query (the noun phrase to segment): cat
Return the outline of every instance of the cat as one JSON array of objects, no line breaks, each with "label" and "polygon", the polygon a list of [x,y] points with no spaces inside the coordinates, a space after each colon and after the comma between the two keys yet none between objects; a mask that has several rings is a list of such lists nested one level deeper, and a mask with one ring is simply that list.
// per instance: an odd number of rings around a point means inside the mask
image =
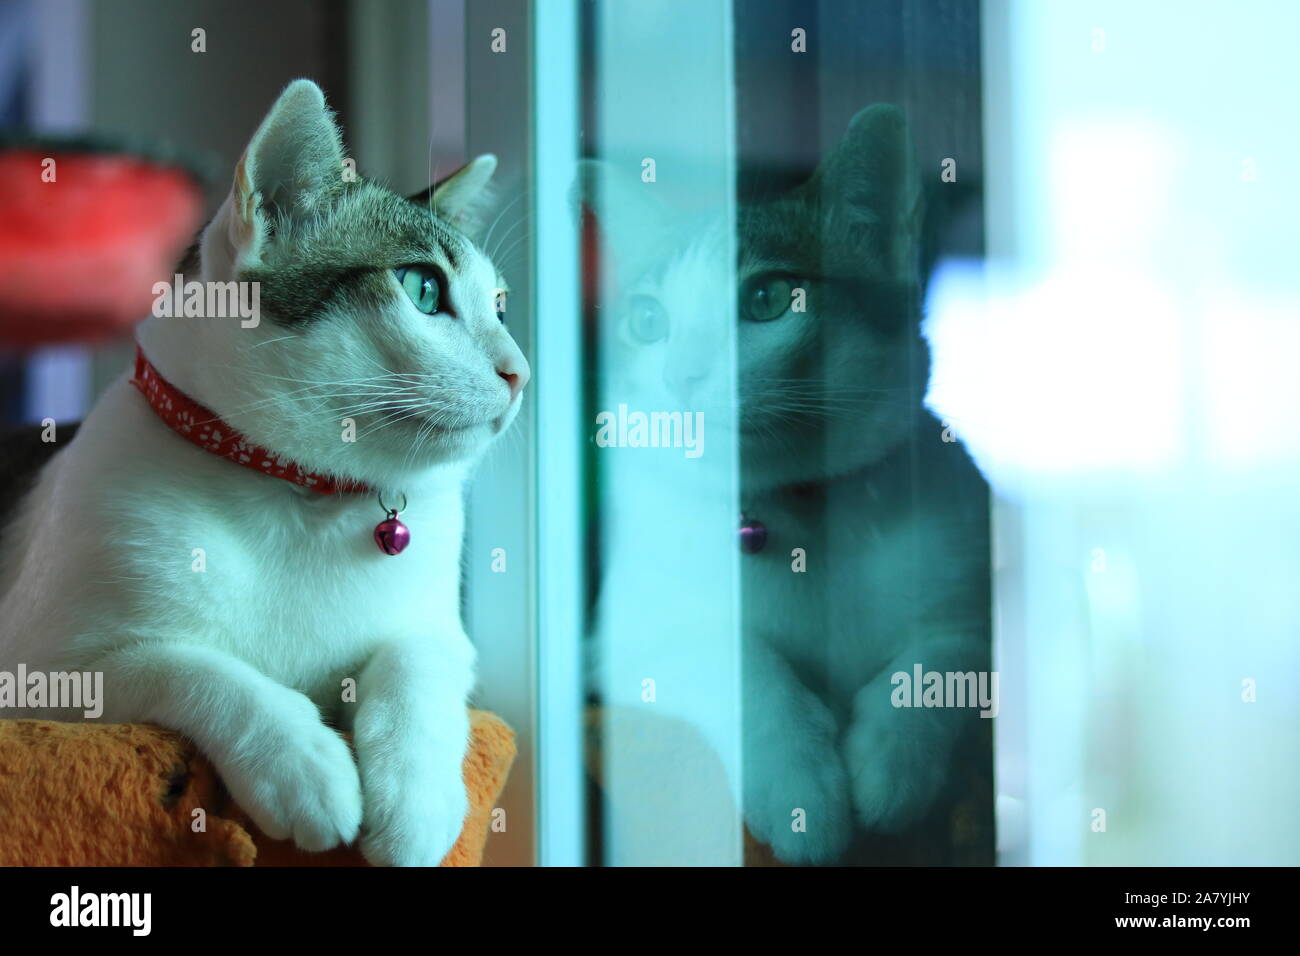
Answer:
[{"label": "cat", "polygon": [[[496,158],[482,155],[413,201],[348,172],[339,129],[319,87],[298,79],[284,90],[258,127],[235,170],[232,189],[183,266],[189,280],[260,282],[261,320],[149,317],[137,329],[137,342],[154,376],[205,407],[252,446],[270,449],[263,466],[294,464],[310,475],[362,484],[372,491],[324,494],[209,453],[180,434],[204,423],[181,420],[168,427],[125,373],[107,389],[69,444],[51,458],[5,531],[0,566],[0,665],[102,672],[105,722],[150,721],[186,734],[211,759],[235,800],[266,834],[314,852],[355,841],[375,865],[437,865],[458,837],[468,805],[461,769],[468,742],[467,698],[475,682],[475,653],[459,614],[464,483],[475,461],[517,415],[530,369],[497,310],[504,281],[486,254],[467,237],[479,223]],[[374,528],[394,508],[410,529],[409,548],[393,557],[377,548]],[[336,727],[353,733],[354,755]]]},{"label": "cat", "polygon": [[[722,753],[739,716],[742,782],[732,781],[749,831],[786,863],[837,863],[863,834],[897,834],[923,820],[941,798],[962,737],[985,729],[974,708],[895,707],[896,673],[987,673],[990,657],[987,487],[961,446],[923,407],[930,362],[921,327],[923,205],[902,111],[881,103],[862,110],[808,180],[781,196],[737,203],[734,238],[719,215],[681,221],[645,187],[597,162],[586,165],[582,188],[609,243],[618,289],[601,306],[599,407],[704,412],[711,452],[695,463],[676,452],[602,448],[597,455],[603,493],[605,567],[595,614],[592,680],[606,703],[687,719]],[[698,665],[705,649],[725,646],[739,628],[740,707],[713,681],[727,672]],[[727,607],[728,566],[719,549],[737,553],[737,503],[752,536],[767,534],[760,551],[739,555],[737,606]],[[727,329],[714,292],[735,261],[738,327]],[[657,680],[654,705],[639,695],[648,674]],[[704,827],[677,847],[689,858]]]}]

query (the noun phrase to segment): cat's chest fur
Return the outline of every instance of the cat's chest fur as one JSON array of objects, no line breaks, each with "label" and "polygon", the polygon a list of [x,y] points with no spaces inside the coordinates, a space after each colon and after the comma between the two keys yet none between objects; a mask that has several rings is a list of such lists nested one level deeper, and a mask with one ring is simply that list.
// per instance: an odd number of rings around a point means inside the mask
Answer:
[{"label": "cat's chest fur", "polygon": [[763,522],[769,534],[764,549],[741,560],[744,629],[777,648],[809,687],[841,704],[911,642],[921,642],[947,629],[958,634],[975,628],[982,612],[979,596],[987,581],[987,560],[976,525],[983,520],[982,484],[958,445],[920,449],[907,443],[881,463],[843,477],[744,496],[747,515]]},{"label": "cat's chest fur", "polygon": [[[987,488],[959,444],[940,442],[938,428],[922,428],[882,461],[842,476],[754,493],[740,488],[740,505],[747,518],[761,521],[769,534],[761,552],[739,555],[739,622],[746,639],[761,640],[776,650],[819,695],[844,701],[909,644],[944,635],[982,635],[988,628]],[[645,630],[642,638],[611,634],[621,648],[660,648],[677,639],[687,644],[728,639],[706,628],[726,621],[722,598],[728,571],[716,543],[701,541],[701,535],[728,534],[727,547],[735,547],[736,526],[721,519],[733,512],[724,482],[716,480],[687,488],[681,480],[685,465],[657,469],[654,452],[614,450],[608,485],[620,502],[649,502],[648,510],[629,509],[614,534],[602,600],[604,618],[629,605],[637,610],[620,614],[619,627]],[[644,613],[640,599],[652,594],[675,624]]]},{"label": "cat's chest fur", "polygon": [[10,532],[12,544],[0,580],[0,643],[6,660],[21,660],[32,666],[88,667],[101,652],[128,640],[166,638],[228,651],[275,680],[322,700],[338,699],[338,681],[355,675],[376,642],[438,632],[463,641],[458,612],[459,556],[462,527],[460,476],[448,473],[407,491],[411,508],[401,516],[412,529],[412,544],[398,557],[381,553],[371,532],[384,515],[373,495],[319,495],[256,473],[198,449],[168,431],[123,378],[112,386],[75,440],[48,465]]}]

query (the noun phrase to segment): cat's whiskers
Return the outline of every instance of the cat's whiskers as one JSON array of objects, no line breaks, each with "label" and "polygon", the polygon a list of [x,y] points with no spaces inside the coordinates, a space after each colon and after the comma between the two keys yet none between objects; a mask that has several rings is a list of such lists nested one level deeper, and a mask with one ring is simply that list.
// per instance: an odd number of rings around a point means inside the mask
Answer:
[{"label": "cat's whiskers", "polygon": [[281,381],[323,386],[345,386],[360,385],[379,382],[402,381],[421,381],[422,376],[412,373],[398,373],[385,370],[384,374],[380,375],[346,379],[337,381],[310,379],[279,375],[259,370],[227,365],[218,365],[214,367],[226,368],[244,374]]},{"label": "cat's whiskers", "polygon": [[[229,411],[236,414],[260,410],[266,407],[282,404],[287,400],[297,402],[317,399],[316,405],[309,410],[314,411],[322,407],[335,398],[359,398],[383,400],[421,391],[423,384],[395,385],[381,381],[353,380],[340,383],[313,382],[298,388],[281,392],[236,406]],[[280,376],[273,376],[266,373],[256,373],[271,378],[281,378],[292,381],[303,381]]]},{"label": "cat's whiskers", "polygon": [[261,348],[267,345],[288,340],[299,338],[299,336],[293,334],[289,334],[264,341],[250,346],[246,351],[250,351]]},{"label": "cat's whiskers", "polygon": [[493,262],[498,261],[500,252],[507,242],[515,238],[515,231],[526,223],[523,213],[513,221],[497,239],[489,252],[486,247],[488,242],[484,242],[485,252]]},{"label": "cat's whiskers", "polygon": [[416,453],[423,449],[426,441],[433,435],[437,428],[436,419],[431,417],[420,426],[403,459],[400,471],[404,473],[414,461]]},{"label": "cat's whiskers", "polygon": [[307,385],[299,388],[277,393],[236,407],[237,411],[258,408],[267,404],[279,403],[286,399],[299,400],[304,392],[315,392],[321,389],[324,397],[340,396],[345,397],[360,396],[387,395],[395,391],[413,388],[417,386],[387,386],[359,387],[349,391],[330,386]]},{"label": "cat's whiskers", "polygon": [[[297,388],[241,405],[236,411],[245,412],[288,401],[310,403],[309,412],[330,408],[331,414],[343,418],[361,418],[366,420],[362,429],[356,436],[357,441],[378,434],[393,425],[418,415],[424,418],[404,461],[403,468],[439,427],[453,426],[458,423],[451,413],[458,407],[456,403],[428,397],[432,384],[424,375],[397,373],[383,368],[383,374],[342,380],[310,379],[243,368],[236,371],[255,377],[298,384]],[[340,399],[353,399],[342,406],[330,406]]]},{"label": "cat's whiskers", "polygon": [[489,257],[493,262],[497,262],[501,261],[500,252],[508,244],[521,237],[515,235],[515,231],[523,224],[522,218],[511,224],[498,240],[492,250],[487,253]]},{"label": "cat's whiskers", "polygon": [[392,410],[385,414],[367,428],[357,434],[356,438],[357,442],[379,432],[400,421],[407,420],[411,417],[411,409],[407,407],[400,407]]},{"label": "cat's whiskers", "polygon": [[500,256],[493,256],[493,261],[503,270],[511,261],[510,257],[529,239],[529,234],[526,232],[514,240],[505,252],[500,254]]},{"label": "cat's whiskers", "polygon": [[[517,196],[504,206],[493,221],[480,245],[485,251],[489,249],[492,235],[498,225],[507,212],[523,198],[525,194],[521,191]],[[523,220],[522,215],[515,223],[508,227],[503,239]],[[488,257],[495,260],[495,256],[488,251]]]},{"label": "cat's whiskers", "polygon": [[[386,415],[392,412],[400,413],[419,408],[427,399],[427,388],[420,387],[391,392],[380,398],[355,403],[334,409],[334,414],[341,417],[371,417],[377,415]],[[326,396],[326,402],[332,396]]]},{"label": "cat's whiskers", "polygon": [[842,407],[849,408],[874,404],[912,404],[903,396],[883,394],[840,395],[786,395],[764,396],[761,402],[753,403],[750,407],[753,412],[783,404],[812,407]]},{"label": "cat's whiskers", "polygon": [[897,385],[891,386],[842,385],[829,382],[813,381],[806,378],[789,378],[769,377],[756,381],[755,387],[781,392],[786,391],[811,391],[820,394],[851,394],[884,392],[907,393],[909,390],[908,386]]},{"label": "cat's whiskers", "polygon": [[398,389],[387,389],[379,393],[370,393],[364,392],[350,393],[331,391],[323,398],[358,398],[362,400],[341,406],[340,410],[360,410],[387,402],[398,401],[403,401],[410,398],[417,398],[424,394],[424,388],[411,386]]},{"label": "cat's whiskers", "polygon": [[[741,420],[744,426],[763,440],[792,444],[791,436],[778,434],[778,426],[818,423],[825,425],[841,421],[858,422],[869,410],[887,408],[901,413],[914,409],[915,403],[904,388],[883,386],[834,386],[787,379],[788,384],[765,389],[757,400],[751,398],[742,403]],[[777,380],[767,380],[768,385]]]},{"label": "cat's whiskers", "polygon": [[456,409],[456,404],[447,402],[435,402],[427,399],[423,402],[415,405],[405,404],[385,415],[377,422],[357,436],[357,440],[376,433],[399,421],[408,419],[418,414],[424,417],[436,427],[444,427],[453,423],[450,419],[437,415],[426,415],[431,411],[438,413]]},{"label": "cat's whiskers", "polygon": [[409,465],[412,461],[416,450],[422,446],[426,432],[431,430],[431,423],[427,421],[418,428],[416,436],[408,447],[398,470],[399,473],[405,473]]},{"label": "cat's whiskers", "polygon": [[412,379],[420,377],[412,373],[397,373],[376,364],[383,374],[370,376],[356,377],[340,380],[311,379],[277,374],[241,365],[234,365],[227,363],[214,363],[212,367],[225,369],[235,373],[280,381],[303,383],[314,385],[349,385],[396,379]]}]

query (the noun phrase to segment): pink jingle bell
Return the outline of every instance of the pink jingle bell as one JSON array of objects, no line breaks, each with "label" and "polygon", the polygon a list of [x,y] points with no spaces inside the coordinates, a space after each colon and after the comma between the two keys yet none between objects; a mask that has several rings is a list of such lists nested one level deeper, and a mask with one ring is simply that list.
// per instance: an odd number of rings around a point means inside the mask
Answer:
[{"label": "pink jingle bell", "polygon": [[379,523],[374,530],[374,538],[380,550],[389,555],[396,555],[402,552],[410,542],[410,532],[408,527],[396,517],[396,512],[392,512],[389,518]]}]

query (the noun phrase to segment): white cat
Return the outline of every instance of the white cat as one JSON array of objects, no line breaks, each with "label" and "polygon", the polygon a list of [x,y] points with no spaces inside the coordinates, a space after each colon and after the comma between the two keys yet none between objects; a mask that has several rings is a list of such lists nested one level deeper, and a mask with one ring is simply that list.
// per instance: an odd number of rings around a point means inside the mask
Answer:
[{"label": "white cat", "polygon": [[[468,735],[466,699],[474,683],[475,653],[458,615],[464,481],[478,455],[514,420],[530,369],[496,311],[502,279],[488,258],[456,226],[468,229],[496,160],[482,155],[417,202],[347,175],[339,133],[317,85],[298,79],[284,91],[253,136],[235,172],[232,192],[201,236],[187,279],[260,282],[261,322],[236,318],[149,318],[138,329],[138,343],[157,374],[248,440],[314,475],[365,484],[371,493],[324,494],[214,455],[176,432],[198,421],[167,425],[125,375],[108,388],[71,443],[50,461],[5,532],[0,578],[0,667],[102,671],[105,722],[151,721],[187,734],[214,763],[235,799],[267,834],[318,851],[360,838],[365,857],[376,864],[437,865],[457,838],[468,806],[461,771]],[[405,500],[410,546],[395,556],[377,548],[372,529]],[[354,732],[354,753],[331,724]]]}]

